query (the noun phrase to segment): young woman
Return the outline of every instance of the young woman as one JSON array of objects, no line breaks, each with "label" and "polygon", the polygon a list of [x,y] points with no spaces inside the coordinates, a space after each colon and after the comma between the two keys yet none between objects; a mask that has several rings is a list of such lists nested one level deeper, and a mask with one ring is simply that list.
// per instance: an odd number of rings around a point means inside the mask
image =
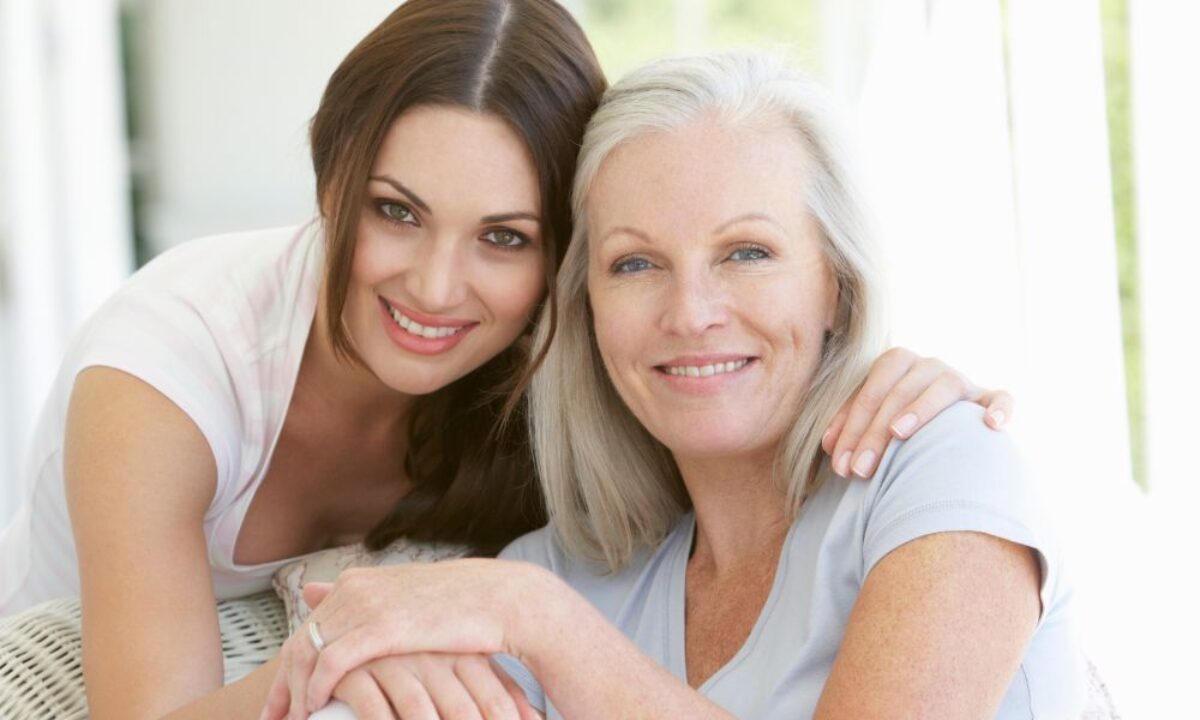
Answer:
[{"label": "young woman", "polygon": [[500,558],[361,570],[306,593],[317,605],[307,630],[288,640],[266,718],[302,717],[354,677],[371,672],[394,708],[421,690],[393,669],[409,653],[497,653],[534,708],[553,718],[980,718],[1075,717],[1083,707],[1082,662],[1071,633],[1069,593],[1056,546],[1009,438],[983,429],[975,406],[956,405],[906,441],[892,442],[869,483],[838,478],[820,452],[820,431],[862,379],[882,337],[875,259],[818,95],[795,71],[759,56],[736,54],[662,61],[630,75],[611,89],[588,127],[575,184],[576,232],[559,276],[558,333],[532,390],[534,444],[551,523],[508,546]]},{"label": "young woman", "polygon": [[[350,53],[331,78],[311,128],[320,218],[303,226],[199,240],[167,253],[144,268],[89,321],[69,348],[33,442],[29,500],[0,542],[0,613],[12,613],[49,598],[79,593],[83,601],[84,665],[92,717],[153,718],[204,698],[192,711],[210,716],[261,704],[267,673],[216,696],[223,671],[215,602],[266,588],[274,568],[300,554],[362,540],[375,549],[398,537],[462,542],[487,555],[545,520],[529,454],[521,400],[531,353],[529,325],[542,304],[555,308],[554,277],[570,236],[568,193],[583,128],[605,85],[588,42],[568,12],[549,0],[410,0],[394,12]],[[899,353],[887,357],[861,403],[830,436],[846,459],[881,450],[889,422],[906,415],[919,424],[962,395],[988,399],[944,367]],[[1009,400],[1002,393],[991,400],[1002,413]]]}]

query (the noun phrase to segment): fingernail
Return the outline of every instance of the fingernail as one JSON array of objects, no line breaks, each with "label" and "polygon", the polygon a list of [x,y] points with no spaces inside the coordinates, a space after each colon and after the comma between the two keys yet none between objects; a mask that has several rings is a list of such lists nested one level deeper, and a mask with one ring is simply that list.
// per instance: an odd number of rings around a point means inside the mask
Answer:
[{"label": "fingernail", "polygon": [[854,464],[854,472],[862,478],[868,478],[873,468],[876,455],[873,450],[866,450],[860,454]]},{"label": "fingernail", "polygon": [[908,413],[903,416],[894,422],[891,428],[894,434],[901,438],[907,438],[914,430],[918,422],[917,416],[913,413]]},{"label": "fingernail", "polygon": [[988,412],[989,416],[994,426],[999,427],[1005,422],[1006,417],[1004,411],[996,409]]},{"label": "fingernail", "polygon": [[845,477],[849,474],[851,457],[852,453],[850,451],[846,451],[836,460],[834,467],[835,472],[840,476]]},{"label": "fingernail", "polygon": [[823,445],[827,444],[833,433],[833,429],[829,427],[824,433],[822,437],[822,443]]}]

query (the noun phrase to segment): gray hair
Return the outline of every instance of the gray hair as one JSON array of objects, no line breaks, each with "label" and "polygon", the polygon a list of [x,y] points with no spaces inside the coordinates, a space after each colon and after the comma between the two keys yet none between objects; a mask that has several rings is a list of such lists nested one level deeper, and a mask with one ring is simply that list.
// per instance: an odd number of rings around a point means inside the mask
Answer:
[{"label": "gray hair", "polygon": [[[807,392],[779,449],[775,479],[786,496],[788,520],[794,520],[812,487],[822,460],[821,433],[857,386],[884,345],[878,279],[865,216],[832,133],[824,93],[779,57],[743,51],[659,60],[631,73],[608,89],[586,130],[573,189],[574,234],[558,276],[557,335],[531,385],[531,433],[550,519],[567,549],[583,557],[604,561],[613,572],[626,565],[635,551],[656,547],[691,504],[669,450],[651,436],[624,404],[608,377],[596,343],[587,294],[588,251],[587,204],[589,190],[606,158],[619,146],[648,133],[676,130],[704,116],[735,126],[782,127],[794,132],[805,149],[809,182],[803,201],[820,228],[824,254],[838,285],[837,318]],[[541,347],[549,334],[550,317],[544,315],[534,341]]]}]

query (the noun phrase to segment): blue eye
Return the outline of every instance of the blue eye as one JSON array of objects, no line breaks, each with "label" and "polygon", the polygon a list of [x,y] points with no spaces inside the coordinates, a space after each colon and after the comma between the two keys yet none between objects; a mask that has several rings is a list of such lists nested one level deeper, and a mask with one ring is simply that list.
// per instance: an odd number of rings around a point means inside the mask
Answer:
[{"label": "blue eye", "polygon": [[740,262],[750,262],[768,259],[771,255],[768,251],[763,248],[756,246],[744,246],[736,250],[730,254],[729,259]]},{"label": "blue eye", "polygon": [[523,235],[514,231],[506,229],[500,229],[487,232],[482,237],[485,241],[503,249],[517,249],[529,245],[530,241]]},{"label": "blue eye", "polygon": [[639,272],[650,269],[652,266],[650,262],[644,258],[638,257],[620,259],[611,266],[610,271],[613,274],[630,274]]},{"label": "blue eye", "polygon": [[408,224],[417,224],[415,215],[409,208],[402,204],[393,201],[383,200],[379,200],[376,204],[379,213],[387,220],[394,222]]}]

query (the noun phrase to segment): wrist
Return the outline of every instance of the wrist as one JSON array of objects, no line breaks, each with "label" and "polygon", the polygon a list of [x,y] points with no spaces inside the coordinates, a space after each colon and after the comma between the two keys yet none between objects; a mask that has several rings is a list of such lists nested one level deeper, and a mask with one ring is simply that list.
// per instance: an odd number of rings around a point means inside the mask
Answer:
[{"label": "wrist", "polygon": [[514,562],[502,605],[505,609],[505,652],[516,657],[532,671],[552,653],[556,640],[570,624],[564,620],[571,616],[573,601],[579,599],[562,580],[545,568],[528,563]]}]

